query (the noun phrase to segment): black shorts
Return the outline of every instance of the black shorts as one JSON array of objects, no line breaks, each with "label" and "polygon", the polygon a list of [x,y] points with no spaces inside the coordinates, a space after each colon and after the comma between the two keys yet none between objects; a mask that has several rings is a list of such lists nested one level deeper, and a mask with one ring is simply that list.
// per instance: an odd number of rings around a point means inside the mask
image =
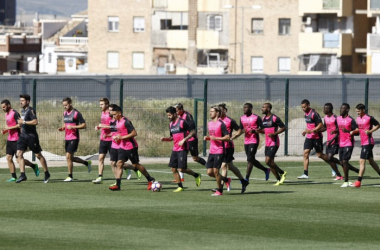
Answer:
[{"label": "black shorts", "polygon": [[99,154],[107,154],[107,152],[110,152],[112,141],[106,141],[100,140],[99,150]]},{"label": "black shorts", "polygon": [[65,149],[66,153],[68,153],[75,154],[73,153],[77,152],[78,147],[79,143],[79,140],[77,139],[75,140],[66,140],[65,143]]},{"label": "black shorts", "polygon": [[304,150],[308,149],[312,150],[314,148],[318,154],[323,152],[323,143],[322,138],[318,139],[312,139],[306,138],[304,144]]},{"label": "black shorts", "polygon": [[244,145],[245,149],[245,152],[247,157],[247,161],[250,162],[252,162],[256,160],[255,157],[257,151],[258,145],[259,144],[246,144]]},{"label": "black shorts", "polygon": [[280,146],[266,146],[265,149],[265,156],[270,158],[274,159],[279,147]]},{"label": "black shorts", "polygon": [[188,141],[188,148],[190,152],[191,156],[197,156],[199,155],[198,146],[198,138],[196,138],[192,141]]},{"label": "black shorts", "polygon": [[16,155],[17,151],[17,141],[8,141],[7,139],[6,148],[6,154],[9,155]]},{"label": "black shorts", "polygon": [[233,157],[234,153],[234,148],[230,147],[232,148],[226,148],[226,154],[224,156],[223,163],[228,163],[232,162],[235,158]]},{"label": "black shorts", "polygon": [[373,149],[374,145],[366,145],[362,146],[361,152],[360,159],[368,159],[373,158]]},{"label": "black shorts", "polygon": [[134,148],[130,150],[118,149],[118,161],[121,160],[125,162],[129,160],[133,163],[131,164],[135,164],[139,163],[139,161],[138,148]]},{"label": "black shorts", "polygon": [[339,150],[339,160],[342,161],[346,161],[350,160],[353,150],[353,146],[349,147],[340,147]]},{"label": "black shorts", "polygon": [[207,169],[214,168],[220,169],[223,162],[224,156],[224,154],[209,154],[208,161],[207,159],[206,167]]},{"label": "black shorts", "polygon": [[326,144],[326,154],[330,154],[334,155],[339,153],[339,144],[334,144],[330,145]]},{"label": "black shorts", "polygon": [[118,149],[112,148],[111,148],[109,152],[110,154],[110,161],[115,162],[118,160]]},{"label": "black shorts", "polygon": [[168,166],[172,168],[185,169],[187,169],[187,157],[188,151],[184,150],[180,151],[172,151],[172,152]]},{"label": "black shorts", "polygon": [[33,153],[38,154],[42,151],[42,149],[39,142],[39,138],[38,135],[36,136],[30,136],[27,138],[20,136],[18,141],[17,142],[17,150],[24,151],[24,152],[29,148]]}]

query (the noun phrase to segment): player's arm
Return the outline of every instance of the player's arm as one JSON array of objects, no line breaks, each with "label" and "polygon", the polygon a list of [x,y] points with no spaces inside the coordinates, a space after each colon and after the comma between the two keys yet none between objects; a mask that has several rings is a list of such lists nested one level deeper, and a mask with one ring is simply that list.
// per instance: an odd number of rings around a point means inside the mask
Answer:
[{"label": "player's arm", "polygon": [[221,125],[222,135],[222,137],[209,136],[210,140],[217,141],[230,141],[230,136],[227,129],[226,125],[223,122]]},{"label": "player's arm", "polygon": [[173,137],[171,131],[170,130],[170,126],[169,124],[170,137],[163,137],[162,136],[161,141],[165,142],[163,141],[173,141]]},{"label": "player's arm", "polygon": [[[351,134],[349,135],[356,135],[359,131],[359,129],[355,120],[353,118],[351,121],[351,130],[349,131],[345,131],[348,132]],[[356,131],[357,129],[357,133]],[[345,132],[344,130],[343,132]]]},{"label": "player's arm", "polygon": [[183,121],[182,126],[185,130],[189,132],[189,134],[179,142],[179,146],[183,146],[184,143],[188,140],[195,135],[195,131],[192,126],[187,123],[186,121]]},{"label": "player's arm", "polygon": [[268,134],[269,137],[275,136],[282,133],[287,129],[285,125],[279,117],[277,117],[275,123],[279,128],[278,130],[273,133]]},{"label": "player's arm", "polygon": [[27,125],[34,126],[38,125],[38,121],[33,109],[28,112],[27,113],[29,119],[30,117],[30,120],[28,121],[26,121],[20,118],[18,120],[19,127],[20,127],[24,124]]},{"label": "player's arm", "polygon": [[232,135],[230,139],[231,141],[234,140],[244,133],[244,128],[242,123],[240,119],[240,124],[239,128],[234,135]]},{"label": "player's arm", "polygon": [[370,124],[374,126],[373,127],[371,130],[367,130],[365,131],[367,135],[370,135],[371,134],[380,128],[380,124],[379,123],[375,118],[371,116],[370,120]]},{"label": "player's arm", "polygon": [[81,113],[79,111],[77,117],[79,124],[75,126],[72,126],[72,128],[79,129],[85,129],[86,127],[86,123]]},{"label": "player's arm", "polygon": [[117,137],[119,140],[122,139],[129,139],[133,138],[137,136],[137,133],[131,122],[129,120],[125,120],[124,125],[127,129],[128,133],[127,135],[122,136],[118,134]]}]

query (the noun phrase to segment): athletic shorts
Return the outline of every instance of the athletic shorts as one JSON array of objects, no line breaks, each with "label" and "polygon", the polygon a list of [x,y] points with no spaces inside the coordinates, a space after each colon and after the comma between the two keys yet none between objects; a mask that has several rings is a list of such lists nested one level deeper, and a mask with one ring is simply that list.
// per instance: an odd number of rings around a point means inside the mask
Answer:
[{"label": "athletic shorts", "polygon": [[180,151],[172,151],[168,167],[179,169],[187,169],[187,156],[188,152],[187,150],[184,150]]},{"label": "athletic shorts", "polygon": [[138,150],[137,148],[134,148],[130,150],[118,149],[118,161],[121,160],[125,162],[129,160],[133,163],[131,164],[135,164],[139,163],[139,159]]},{"label": "athletic shorts", "polygon": [[279,148],[278,146],[266,146],[265,149],[265,156],[270,158],[274,159],[277,152]]},{"label": "athletic shorts", "polygon": [[78,147],[79,143],[79,140],[77,139],[73,140],[66,140],[65,143],[65,151],[68,153],[75,154],[73,153],[77,152]]},{"label": "athletic shorts", "polygon": [[109,152],[110,154],[110,161],[117,162],[118,158],[118,149],[112,148],[111,148]]},{"label": "athletic shorts", "polygon": [[247,156],[247,162],[254,162],[256,160],[255,157],[257,151],[258,145],[259,144],[245,144],[244,147],[245,147],[245,151]]},{"label": "athletic shorts", "polygon": [[220,169],[223,162],[224,156],[224,154],[209,154],[208,161],[207,159],[206,167],[207,169],[214,168]]},{"label": "athletic shorts", "polygon": [[99,154],[107,154],[107,152],[109,152],[111,148],[112,141],[106,141],[100,140],[99,150]]},{"label": "athletic shorts", "polygon": [[235,158],[233,157],[234,153],[234,148],[232,147],[230,148],[226,148],[226,154],[224,156],[223,163],[228,163],[232,162]]},{"label": "athletic shorts", "polygon": [[339,144],[334,144],[330,145],[326,144],[326,154],[330,154],[334,155],[339,153]]},{"label": "athletic shorts", "polygon": [[339,150],[339,160],[342,161],[346,161],[350,160],[353,150],[353,146],[349,147],[340,147]]},{"label": "athletic shorts", "polygon": [[373,158],[373,149],[374,145],[363,145],[361,151],[360,159],[368,159]]},{"label": "athletic shorts", "polygon": [[312,150],[314,148],[318,154],[323,152],[323,143],[322,138],[318,139],[312,139],[306,138],[304,144],[304,150],[308,149]]},{"label": "athletic shorts", "polygon": [[16,155],[17,151],[17,141],[8,141],[7,139],[6,148],[6,154],[9,155]]},{"label": "athletic shorts", "polygon": [[26,138],[22,136],[20,136],[18,141],[17,142],[17,150],[24,151],[24,152],[29,148],[33,153],[38,154],[42,151],[42,149],[39,142],[39,138],[38,135],[34,137],[30,136],[29,138]]},{"label": "athletic shorts", "polygon": [[199,155],[198,146],[198,138],[196,138],[192,141],[188,141],[188,146],[191,156],[197,156]]}]

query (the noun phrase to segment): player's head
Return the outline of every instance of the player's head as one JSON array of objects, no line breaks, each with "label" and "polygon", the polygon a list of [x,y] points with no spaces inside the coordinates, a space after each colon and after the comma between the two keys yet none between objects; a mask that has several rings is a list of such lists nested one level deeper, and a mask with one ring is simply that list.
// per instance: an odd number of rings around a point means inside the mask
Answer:
[{"label": "player's head", "polygon": [[301,101],[301,107],[304,112],[309,112],[310,110],[310,104],[309,100],[305,99]]},{"label": "player's head", "polygon": [[20,98],[20,104],[22,108],[25,108],[29,106],[30,100],[30,98],[31,100],[30,95],[26,94],[23,94],[19,96]]},{"label": "player's head", "polygon": [[182,115],[184,112],[183,104],[182,103],[178,103],[174,106],[178,115]]},{"label": "player's head", "polygon": [[350,105],[347,103],[342,103],[342,104],[340,108],[340,115],[343,116],[347,116],[349,112],[350,108]]},{"label": "player's head", "polygon": [[177,117],[176,108],[172,106],[171,106],[167,108],[166,111],[167,116],[170,121],[175,121]]},{"label": "player's head", "polygon": [[113,118],[113,114],[112,116],[111,112],[115,106],[118,106],[115,104],[110,104],[109,107],[109,113],[110,111],[109,115],[112,119]]},{"label": "player's head", "polygon": [[69,97],[65,97],[64,99],[63,97],[62,104],[65,110],[70,111],[72,108],[72,99]]},{"label": "player's head", "polygon": [[11,108],[11,104],[9,100],[5,99],[1,102],[2,110],[5,112],[9,112],[9,111]]},{"label": "player's head", "polygon": [[114,104],[112,110],[111,112],[110,110],[110,115],[112,115],[112,117],[116,120],[120,120],[122,116],[122,111],[121,107],[117,106],[119,105]]},{"label": "player's head", "polygon": [[245,115],[250,115],[252,113],[253,105],[250,103],[245,103],[243,107],[243,111]]},{"label": "player's head", "polygon": [[266,115],[271,113],[272,106],[271,103],[264,103],[262,107],[262,114],[265,114]]},{"label": "player's head", "polygon": [[366,106],[364,104],[360,103],[357,105],[356,106],[356,112],[358,116],[363,116],[365,113]]},{"label": "player's head", "polygon": [[218,105],[218,106],[220,110],[222,118],[223,117],[225,117],[228,110],[225,103],[222,103]]},{"label": "player's head", "polygon": [[109,107],[109,99],[107,98],[101,98],[99,101],[100,109],[101,107],[102,111],[106,111]]},{"label": "player's head", "polygon": [[213,119],[220,117],[221,113],[221,112],[218,106],[216,105],[212,105],[214,106],[211,106],[209,113],[210,111],[210,118]]},{"label": "player's head", "polygon": [[333,105],[330,103],[325,103],[323,111],[325,115],[331,114],[333,111]]}]

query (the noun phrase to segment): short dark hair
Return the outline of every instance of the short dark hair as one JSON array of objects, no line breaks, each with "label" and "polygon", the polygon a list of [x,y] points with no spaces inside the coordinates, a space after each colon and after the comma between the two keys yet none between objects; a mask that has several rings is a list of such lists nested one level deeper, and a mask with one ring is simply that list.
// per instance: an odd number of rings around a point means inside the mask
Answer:
[{"label": "short dark hair", "polygon": [[271,111],[272,109],[272,104],[268,102],[269,103],[264,103],[265,106],[266,104]]},{"label": "short dark hair", "polygon": [[364,104],[360,103],[357,105],[356,104],[356,109],[361,110],[365,110],[366,108],[366,106]]},{"label": "short dark hair", "polygon": [[333,107],[332,103],[325,103],[325,105],[323,105],[329,107],[331,111],[333,111]]},{"label": "short dark hair", "polygon": [[252,109],[253,109],[253,105],[250,103],[245,103],[244,106],[248,106]]},{"label": "short dark hair", "polygon": [[181,103],[177,103],[175,106],[175,108],[178,108],[179,110],[183,110],[183,104]]},{"label": "short dark hair", "polygon": [[341,107],[342,106],[346,106],[349,110],[350,109],[350,105],[347,103],[342,103]]},{"label": "short dark hair", "polygon": [[6,104],[7,106],[12,104],[10,102],[8,99],[5,99],[1,101],[1,104]]},{"label": "short dark hair", "polygon": [[26,94],[22,94],[20,95],[19,96],[19,97],[25,99],[26,101],[30,101],[31,100],[30,95]]},{"label": "short dark hair", "polygon": [[112,110],[113,111],[118,112],[122,112],[121,106],[120,108],[118,105],[114,104]]},{"label": "short dark hair", "polygon": [[175,114],[176,112],[176,108],[175,108],[172,106],[171,106],[166,109],[166,113]]},{"label": "short dark hair", "polygon": [[72,103],[72,99],[70,97],[66,97],[64,98],[63,98],[62,102],[68,102],[66,103],[70,104]]},{"label": "short dark hair", "polygon": [[99,102],[104,102],[105,105],[109,106],[109,99],[104,97],[100,99]]},{"label": "short dark hair", "polygon": [[110,103],[109,108],[113,108],[112,109],[116,106],[118,105],[114,104],[111,104]]},{"label": "short dark hair", "polygon": [[301,101],[301,105],[302,104],[310,105],[310,104],[309,100],[305,99]]},{"label": "short dark hair", "polygon": [[220,107],[227,111],[228,111],[228,110],[225,103],[222,103],[218,105]]}]

